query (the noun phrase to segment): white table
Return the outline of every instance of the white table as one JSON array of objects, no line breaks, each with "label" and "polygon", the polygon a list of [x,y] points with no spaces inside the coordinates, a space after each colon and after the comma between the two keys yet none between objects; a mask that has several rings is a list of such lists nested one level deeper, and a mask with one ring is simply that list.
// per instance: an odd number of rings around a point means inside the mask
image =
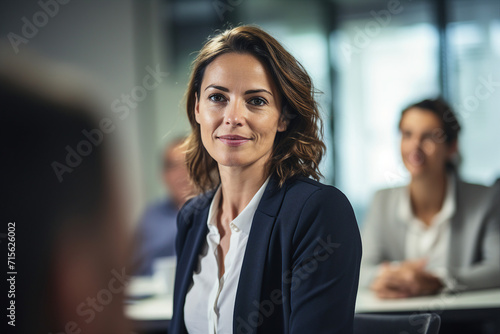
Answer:
[{"label": "white table", "polygon": [[147,298],[138,300],[130,302],[128,302],[125,308],[125,313],[128,318],[132,320],[139,321],[169,320],[170,320],[173,312],[173,300],[172,296],[154,296]]},{"label": "white table", "polygon": [[[451,321],[455,319],[476,319],[497,317],[500,327],[500,289],[492,289],[457,293],[452,295],[448,294],[393,300],[380,300],[369,290],[359,290],[356,306],[356,313],[422,313],[433,312],[439,314],[443,321]],[[161,328],[167,326],[172,316],[173,306],[173,298],[171,294],[157,295],[128,302],[125,309],[127,317],[135,322],[144,324],[145,328]],[[134,279],[128,289],[131,295],[152,294],[155,286],[151,280],[143,279]]]},{"label": "white table", "polygon": [[454,294],[443,294],[431,296],[391,300],[384,300],[377,298],[370,290],[359,290],[356,305],[356,313],[371,313],[402,312],[425,311],[431,312],[447,310],[480,309],[500,309],[500,289],[492,289],[490,290],[484,290],[461,292]]},{"label": "white table", "polygon": [[125,313],[128,319],[134,321],[134,329],[143,332],[147,332],[152,331],[156,332],[166,330],[173,313],[173,297],[172,293],[173,289],[166,289],[153,277],[133,277],[127,289],[127,301],[125,307]]},{"label": "white table", "polygon": [[500,289],[492,289],[490,290],[485,290],[462,292],[454,294],[442,294],[431,296],[392,300],[384,300],[378,299],[370,290],[362,290],[358,291],[358,295],[355,312],[360,313],[385,314],[410,314],[433,313],[440,315],[441,319],[441,328],[447,327],[449,333],[451,328],[460,328],[464,326],[474,327],[474,330],[486,322],[494,327],[494,331],[500,334]]}]

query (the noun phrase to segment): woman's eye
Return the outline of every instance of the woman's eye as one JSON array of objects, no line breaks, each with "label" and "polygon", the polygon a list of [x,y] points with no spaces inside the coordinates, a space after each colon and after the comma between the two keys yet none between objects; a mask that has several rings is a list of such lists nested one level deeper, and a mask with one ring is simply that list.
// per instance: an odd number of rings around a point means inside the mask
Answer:
[{"label": "woman's eye", "polygon": [[260,97],[256,97],[249,100],[249,102],[251,105],[258,106],[263,106],[268,104],[268,103],[265,99]]},{"label": "woman's eye", "polygon": [[226,99],[225,98],[222,94],[213,94],[209,96],[209,99],[214,102],[225,102]]},{"label": "woman's eye", "polygon": [[422,138],[424,139],[422,140],[433,141],[434,141],[434,137],[432,133],[427,133],[425,134],[424,134]]}]

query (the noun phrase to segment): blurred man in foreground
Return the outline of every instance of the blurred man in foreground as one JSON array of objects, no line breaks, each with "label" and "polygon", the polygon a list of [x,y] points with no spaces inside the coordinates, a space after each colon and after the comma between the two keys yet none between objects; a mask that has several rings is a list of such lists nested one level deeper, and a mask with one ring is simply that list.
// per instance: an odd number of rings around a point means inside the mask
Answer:
[{"label": "blurred man in foreground", "polygon": [[[9,226],[12,237],[9,241],[9,252],[14,254],[11,267],[15,293],[9,297],[3,309],[11,307],[7,333],[87,333],[102,334],[129,333],[123,314],[123,294],[129,279],[124,264],[127,245],[117,182],[114,177],[109,148],[111,119],[96,115],[87,98],[79,98],[81,91],[72,91],[65,85],[55,84],[52,79],[66,73],[54,73],[47,64],[34,65],[31,61],[24,64],[3,64],[0,68],[0,103],[3,109],[0,114],[1,134],[3,143],[1,172],[2,182],[2,226]],[[7,254],[5,250],[7,243],[2,242],[2,254]]]}]

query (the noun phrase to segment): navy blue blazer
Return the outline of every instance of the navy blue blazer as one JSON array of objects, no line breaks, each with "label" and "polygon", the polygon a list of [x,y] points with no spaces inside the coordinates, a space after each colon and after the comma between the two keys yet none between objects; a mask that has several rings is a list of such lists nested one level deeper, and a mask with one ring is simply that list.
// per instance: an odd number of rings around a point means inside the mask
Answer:
[{"label": "navy blue blazer", "polygon": [[[361,255],[361,241],[357,223],[351,206],[344,194],[334,187],[325,185],[307,178],[297,178],[287,181],[280,189],[277,178],[271,177],[253,219],[241,270],[233,318],[233,333],[316,333],[352,333],[354,310],[358,284]],[[193,272],[199,262],[199,255],[206,241],[208,213],[214,191],[187,202],[178,215],[178,231],[176,243],[177,261],[174,296],[174,310],[169,333],[174,334],[187,333],[183,312],[186,294],[192,283]]]}]

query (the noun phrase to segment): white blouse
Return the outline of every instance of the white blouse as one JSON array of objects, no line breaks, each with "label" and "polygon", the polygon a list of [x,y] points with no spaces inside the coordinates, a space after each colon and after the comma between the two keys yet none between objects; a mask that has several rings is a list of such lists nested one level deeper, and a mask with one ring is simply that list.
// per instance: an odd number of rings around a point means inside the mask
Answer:
[{"label": "white blouse", "polygon": [[210,207],[207,223],[209,231],[206,238],[206,242],[200,255],[198,265],[193,274],[193,283],[189,289],[186,298],[184,308],[184,319],[187,330],[190,334],[207,333],[213,334],[218,333],[232,333],[233,327],[233,317],[236,295],[241,269],[253,218],[270,178],[268,178],[241,213],[230,223],[231,232],[229,249],[224,260],[225,274],[219,279],[219,266],[217,252],[217,247],[220,241],[220,236],[217,226],[217,215],[221,194],[221,187],[217,190]]},{"label": "white blouse", "polygon": [[448,274],[446,269],[447,265],[451,230],[451,220],[455,212],[455,179],[450,175],[447,176],[447,189],[441,210],[434,216],[429,226],[426,225],[413,214],[408,190],[401,199],[399,214],[401,220],[409,223],[406,238],[406,259],[412,259],[427,258],[426,270],[441,278],[446,285],[450,285]]}]

